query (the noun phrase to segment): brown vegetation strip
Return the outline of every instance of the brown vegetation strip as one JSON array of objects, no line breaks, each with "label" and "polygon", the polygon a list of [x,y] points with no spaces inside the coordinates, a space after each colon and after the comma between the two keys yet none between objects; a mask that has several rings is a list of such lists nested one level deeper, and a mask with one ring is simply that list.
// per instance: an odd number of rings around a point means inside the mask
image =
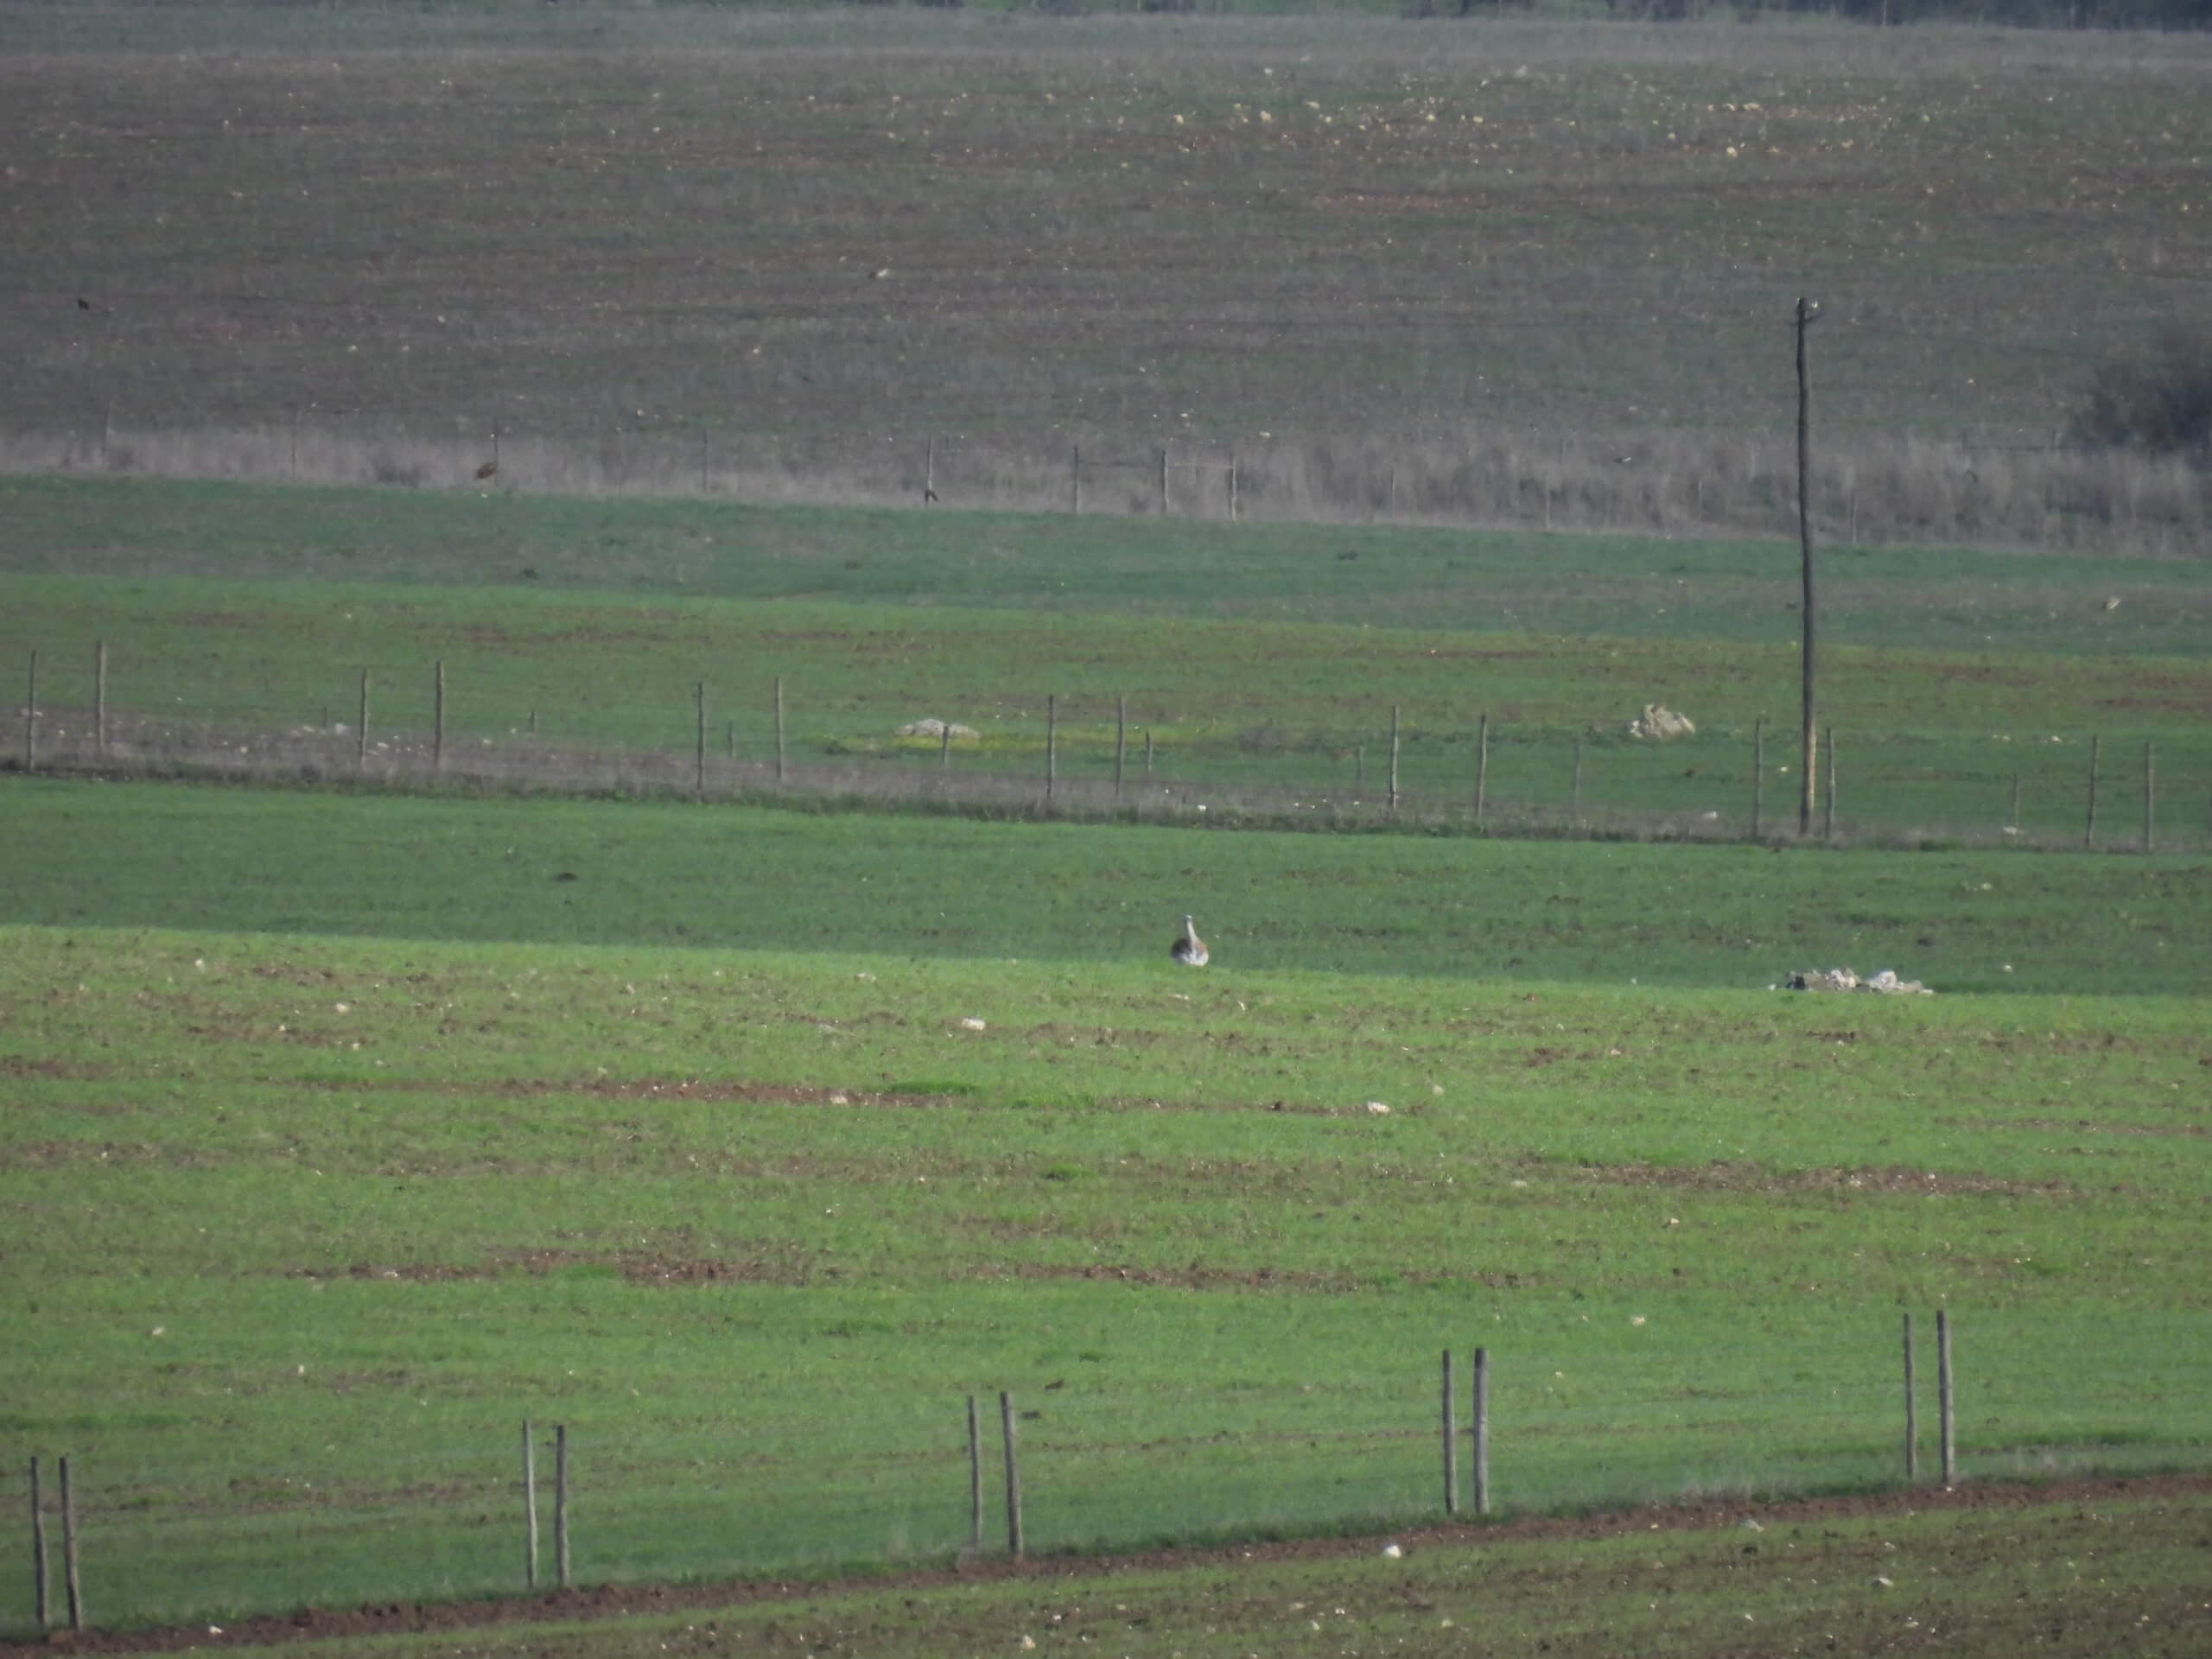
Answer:
[{"label": "brown vegetation strip", "polygon": [[[256,1647],[295,1641],[473,1630],[493,1626],[658,1615],[889,1591],[921,1590],[985,1580],[1093,1581],[1127,1573],[1363,1557],[1376,1554],[1385,1534],[1080,1556],[978,1560],[956,1567],[839,1580],[785,1579],[677,1585],[650,1583],[600,1586],[532,1596],[447,1603],[378,1603],[350,1609],[315,1609],[234,1619],[218,1634],[204,1624],[112,1631],[53,1631],[32,1643],[0,1643],[0,1659],[60,1652],[110,1654]],[[1430,1548],[1475,1549],[1488,1542],[1601,1540],[1659,1529],[1685,1532],[1732,1527],[1754,1514],[1767,1526],[1929,1510],[2082,1506],[2117,1501],[2190,1497],[2212,1493],[2212,1474],[2092,1478],[2040,1483],[1991,1482],[1751,1504],[1739,1500],[1681,1501],[1589,1515],[1523,1517],[1500,1522],[1392,1529],[1386,1536],[1408,1552]]]},{"label": "brown vegetation strip", "polygon": [[1863,1192],[1877,1196],[1991,1196],[2069,1198],[2078,1196],[2077,1187],[2061,1180],[2030,1181],[1968,1173],[1931,1172],[1902,1166],[1783,1170],[1746,1161],[1718,1160],[1702,1165],[1676,1166],[1637,1163],[1615,1165],[1534,1166],[1531,1171],[1559,1180],[1584,1181],[1612,1185],[1751,1193]]},{"label": "brown vegetation strip", "polygon": [[2212,1126],[2193,1122],[2155,1125],[2117,1123],[2043,1118],[2000,1119],[1975,1118],[1958,1120],[1960,1128],[1974,1132],[2012,1132],[2030,1131],[2063,1135],[2212,1138]]},{"label": "brown vegetation strip", "polygon": [[817,1275],[808,1259],[795,1255],[778,1261],[757,1255],[730,1259],[677,1258],[656,1254],[617,1252],[605,1255],[554,1250],[536,1250],[495,1257],[477,1264],[415,1263],[386,1265],[359,1263],[327,1268],[302,1267],[287,1270],[286,1276],[320,1280],[383,1280],[423,1283],[442,1283],[494,1279],[517,1274],[541,1276],[579,1267],[612,1268],[632,1283],[656,1285],[724,1283],[800,1284]]}]

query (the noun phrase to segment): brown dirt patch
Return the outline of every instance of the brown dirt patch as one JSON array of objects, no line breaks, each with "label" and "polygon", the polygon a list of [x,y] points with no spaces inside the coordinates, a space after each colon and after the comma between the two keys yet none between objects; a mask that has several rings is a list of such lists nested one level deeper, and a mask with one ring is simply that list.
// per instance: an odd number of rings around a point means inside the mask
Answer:
[{"label": "brown dirt patch", "polygon": [[577,1268],[612,1268],[632,1283],[649,1285],[691,1285],[717,1283],[802,1284],[815,1275],[810,1259],[793,1251],[779,1255],[757,1255],[725,1258],[687,1258],[652,1252],[592,1253],[554,1250],[537,1250],[499,1255],[474,1264],[428,1263],[387,1264],[354,1263],[329,1268],[303,1267],[289,1269],[285,1276],[320,1280],[385,1280],[404,1282],[440,1283],[494,1279],[516,1274],[543,1276]]},{"label": "brown dirt patch", "polygon": [[[112,1654],[245,1647],[361,1636],[454,1631],[542,1622],[600,1619],[760,1605],[861,1592],[925,1588],[984,1580],[1097,1580],[1121,1573],[1372,1555],[1386,1535],[1373,1535],[1014,1561],[999,1559],[914,1573],[837,1580],[741,1580],[704,1585],[607,1585],[527,1597],[438,1604],[379,1603],[351,1609],[307,1609],[233,1621],[216,1636],[205,1624],[116,1631],[52,1632],[42,1642],[0,1643],[0,1659],[43,1653]],[[1846,1517],[1941,1510],[2082,1506],[2114,1501],[2212,1494],[2212,1475],[2088,1478],[2044,1483],[1986,1483],[1754,1504],[1733,1499],[1681,1502],[1588,1515],[1391,1529],[1386,1535],[1404,1548],[1474,1548],[1487,1541],[1600,1540],[1654,1529],[1684,1531],[1733,1527],[1752,1514],[1770,1527]]]},{"label": "brown dirt patch", "polygon": [[1872,1196],[1992,1196],[2072,1198],[2079,1191],[2069,1182],[2019,1180],[1954,1172],[1942,1173],[1899,1166],[1782,1170],[1744,1161],[1720,1160],[1698,1166],[1670,1166],[1638,1163],[1603,1166],[1536,1166],[1534,1170],[1554,1179],[1616,1185],[1707,1192],[1733,1192],[1766,1195],[1830,1192]]}]

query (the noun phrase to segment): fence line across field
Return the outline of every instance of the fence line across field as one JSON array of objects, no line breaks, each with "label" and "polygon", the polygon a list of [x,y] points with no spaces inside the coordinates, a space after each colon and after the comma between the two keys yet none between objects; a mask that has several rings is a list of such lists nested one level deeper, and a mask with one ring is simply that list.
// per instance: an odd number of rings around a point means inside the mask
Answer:
[{"label": "fence line across field", "polygon": [[[1493,1516],[1492,1456],[1502,1446],[1510,1474],[1517,1459],[1538,1459],[1549,1434],[1541,1415],[1494,1422],[1492,1408],[1493,1351],[1486,1345],[1474,1347],[1465,1368],[1451,1348],[1442,1351],[1440,1409],[1442,1486],[1440,1504],[1399,1502],[1391,1505],[1396,1525],[1454,1520],[1469,1511],[1461,1503],[1460,1471],[1463,1459],[1471,1456],[1471,1514],[1478,1518]],[[1039,1414],[1020,1409],[1014,1389],[998,1390],[1005,1552],[1014,1560],[1024,1558],[1031,1546],[1024,1515],[1025,1482],[1046,1489],[1071,1478],[1077,1491],[1059,1501],[1086,1503],[1081,1465],[1056,1465],[1047,1452],[1045,1480],[1036,1483],[1024,1465],[1019,1423]],[[539,1514],[536,1457],[543,1428],[528,1418],[522,1421],[518,1482],[459,1471],[437,1484],[445,1504],[496,1503],[500,1493],[519,1493],[518,1521],[523,1534],[522,1587],[539,1588]],[[891,1454],[927,1481],[943,1478],[944,1488],[931,1504],[947,1518],[956,1510],[951,1488],[957,1466],[967,1511],[963,1556],[985,1552],[987,1456],[977,1396],[969,1393],[963,1402],[966,1459],[960,1465]],[[1936,1315],[1938,1376],[1937,1400],[1942,1485],[1948,1491],[1959,1484],[1957,1383],[1950,1310],[1939,1307]],[[565,1591],[578,1583],[573,1545],[582,1541],[571,1525],[572,1494],[577,1490],[567,1423],[552,1428],[555,1471],[554,1539],[556,1586]],[[71,1629],[82,1631],[89,1623],[79,1564],[79,1535],[71,1455],[58,1459],[68,1615]],[[30,1525],[35,1615],[40,1630],[53,1626],[47,1507],[39,1457],[29,1460]],[[1909,1490],[1919,1482],[1919,1436],[1913,1316],[1904,1315],[1903,1487]],[[103,1516],[113,1542],[91,1558],[106,1584],[128,1584],[130,1563],[146,1551],[145,1541],[128,1535],[127,1511],[111,1507]],[[1403,1435],[1370,1432],[1346,1441],[1339,1450],[1348,1459],[1386,1463],[1385,1485],[1402,1479],[1404,1461],[1395,1450]],[[604,1467],[626,1469],[633,1482],[640,1478],[640,1455],[652,1448],[634,1436],[601,1434],[591,1442],[610,1452]],[[1277,1432],[1253,1435],[1253,1444],[1290,1471],[1313,1461],[1310,1449],[1302,1452]],[[1853,1424],[1862,1434],[1885,1410],[1873,1395],[1859,1395],[1858,1406],[1840,1405],[1830,1437]],[[1363,1513],[1357,1497],[1294,1519],[1309,1527],[1332,1528]],[[723,1493],[725,1510],[734,1517],[765,1509],[738,1490]],[[632,1571],[653,1572],[657,1563],[636,1559],[634,1548],[607,1547]],[[756,1459],[747,1457],[730,1466],[757,1484],[765,1478]],[[141,1492],[159,1477],[141,1473],[132,1477],[131,1490]],[[1694,1496],[1709,1488],[1694,1477],[1676,1490]],[[1633,1488],[1611,1493],[1615,1503],[1640,1501]],[[486,1584],[455,1584],[454,1593],[499,1586],[496,1579]],[[1245,1522],[1274,1529],[1282,1520],[1255,1516]],[[1586,1431],[1582,1412],[1570,1410],[1563,1421]],[[222,1551],[224,1559],[234,1559],[240,1548],[234,1538]],[[1532,1401],[1540,1392],[1523,1381],[1522,1400]],[[1518,1506],[1526,1513],[1543,1508],[1541,1497]],[[1518,1361],[1524,1379],[1534,1367],[1525,1354]],[[863,1460],[868,1469],[881,1465],[882,1452]],[[1899,1481],[1879,1478],[1872,1484],[1894,1490]],[[210,1584],[207,1592],[213,1599],[226,1594],[219,1586]],[[810,1465],[802,1459],[792,1471],[803,1479]],[[1296,1483],[1281,1483],[1282,1492],[1294,1492]],[[616,1510],[611,1498],[597,1513]],[[1218,1443],[1229,1431],[1211,1437]]]},{"label": "fence line across field", "polygon": [[[1023,739],[982,738],[949,718],[909,721],[888,740],[823,739],[823,754],[800,766],[791,755],[786,677],[773,676],[766,701],[772,738],[740,744],[760,702],[699,677],[689,683],[684,718],[661,744],[615,734],[599,741],[553,735],[536,703],[512,715],[505,732],[464,742],[454,715],[467,706],[467,682],[441,658],[412,670],[365,664],[353,674],[351,730],[322,702],[315,721],[269,704],[208,704],[199,715],[127,712],[113,692],[130,674],[104,639],[94,645],[86,703],[54,703],[51,653],[28,652],[17,762],[22,772],[91,769],[343,779],[394,784],[454,780],[495,785],[664,790],[702,799],[745,798],[760,790],[939,801],[1020,810],[1193,817],[1212,809],[1311,817],[1317,812],[1573,836],[1660,833],[1707,840],[1796,838],[1768,818],[1764,794],[1770,767],[1764,715],[1751,722],[1745,817],[1710,808],[1606,802],[1591,788],[1599,754],[1628,755],[1656,778],[1655,754],[1674,739],[1647,739],[1635,749],[1599,747],[1576,733],[1548,805],[1540,782],[1508,804],[1497,793],[1493,747],[1515,737],[1485,710],[1475,716],[1471,759],[1451,756],[1462,781],[1433,778],[1416,794],[1404,779],[1408,732],[1402,704],[1387,705],[1388,767],[1379,800],[1367,796],[1365,744],[1354,734],[1334,752],[1349,760],[1351,776],[1283,781],[1296,761],[1277,762],[1274,779],[1160,778],[1162,748],[1150,723],[1141,723],[1141,791],[1131,795],[1129,699],[1121,693],[1087,721],[1071,723],[1065,698],[1048,690],[1034,771],[1022,765]],[[2110,787],[2101,733],[2089,735],[2081,845],[2144,851],[2212,842],[2212,762],[2186,782],[2160,770],[2157,742],[2141,743],[2139,823],[2128,843],[2100,839],[2100,813]],[[1910,833],[1932,814],[1896,810],[1897,779],[1857,785],[1872,809],[1843,820],[1837,729],[1822,728],[1821,810],[1815,840]],[[1996,789],[1983,823],[1999,838],[2024,838],[2024,773],[2017,766]],[[427,732],[383,711],[392,701],[428,714]],[[2050,802],[2056,782],[2047,762],[2036,772],[2036,803]],[[1554,736],[1524,743],[1518,753],[1539,766]],[[2041,844],[2060,842],[2047,805],[2039,804]],[[1066,766],[1069,731],[1095,776]],[[1868,777],[1877,749],[1861,745],[1857,777]],[[2179,822],[2200,793],[2207,803],[2201,822]],[[1709,756],[1710,737],[1681,751]]]}]

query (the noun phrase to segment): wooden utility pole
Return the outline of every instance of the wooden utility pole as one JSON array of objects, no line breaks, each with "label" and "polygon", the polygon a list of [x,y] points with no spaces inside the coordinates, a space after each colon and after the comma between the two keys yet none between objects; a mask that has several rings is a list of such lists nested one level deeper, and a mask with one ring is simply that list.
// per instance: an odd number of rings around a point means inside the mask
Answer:
[{"label": "wooden utility pole", "polygon": [[1815,563],[1810,509],[1810,452],[1808,333],[1819,314],[1818,303],[1802,297],[1796,302],[1795,327],[1797,410],[1796,434],[1798,485],[1798,516],[1802,556],[1802,781],[1798,835],[1809,836],[1816,796],[1816,775],[1819,769],[1816,719],[1815,610]]}]

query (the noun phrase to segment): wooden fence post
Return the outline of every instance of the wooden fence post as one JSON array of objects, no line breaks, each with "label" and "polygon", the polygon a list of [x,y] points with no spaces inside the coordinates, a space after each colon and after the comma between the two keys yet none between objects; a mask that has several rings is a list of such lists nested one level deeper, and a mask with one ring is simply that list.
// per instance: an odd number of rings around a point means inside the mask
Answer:
[{"label": "wooden fence post", "polygon": [[1118,802],[1122,794],[1126,747],[1126,695],[1116,695],[1116,734],[1114,781],[1115,799]]},{"label": "wooden fence post", "polygon": [[39,1628],[44,1630],[51,1624],[48,1550],[42,1501],[40,1458],[32,1456],[29,1465],[29,1480],[32,1529],[35,1620]]},{"label": "wooden fence post", "polygon": [[1233,448],[1230,454],[1227,474],[1227,483],[1229,513],[1232,524],[1239,519],[1241,512],[1237,462],[1236,453]]},{"label": "wooden fence post", "polygon": [[784,683],[782,676],[777,676],[774,682],[774,721],[775,731],[776,781],[780,785],[785,781],[785,732]]},{"label": "wooden fence post", "polygon": [[1144,774],[1148,779],[1154,774],[1154,741],[1149,728],[1146,728],[1144,734]]},{"label": "wooden fence post", "polygon": [[1400,706],[1393,704],[1391,713],[1390,741],[1388,785],[1388,808],[1394,816],[1399,809]]},{"label": "wooden fence post", "polygon": [[434,774],[442,774],[446,715],[446,671],[442,658],[435,663],[434,716]]},{"label": "wooden fence post", "polygon": [[977,1398],[971,1393],[966,1400],[969,1468],[969,1490],[971,1521],[969,1548],[971,1553],[980,1555],[983,1546],[983,1485],[982,1442]]},{"label": "wooden fence post", "polygon": [[522,1425],[522,1476],[526,1528],[525,1580],[527,1587],[535,1589],[538,1581],[539,1530],[536,1491],[533,1427],[530,1420],[524,1419]]},{"label": "wooden fence post", "polygon": [[573,1586],[569,1524],[569,1469],[566,1425],[556,1425],[556,1467],[555,1544],[558,1586],[564,1590]]},{"label": "wooden fence post", "polygon": [[1907,1312],[1903,1317],[1903,1347],[1904,1405],[1905,1474],[1909,1484],[1916,1481],[1918,1473],[1916,1362],[1912,1315]]},{"label": "wooden fence post", "polygon": [[1363,745],[1356,745],[1354,749],[1355,768],[1355,790],[1363,792],[1364,785],[1363,773]]},{"label": "wooden fence post", "polygon": [[2146,740],[2144,747],[2143,769],[2143,823],[2142,843],[2143,852],[2147,855],[2154,850],[2155,754],[2153,743]]},{"label": "wooden fence post", "polygon": [[1832,724],[1825,728],[1826,744],[1826,763],[1824,782],[1825,798],[1824,840],[1833,842],[1835,831],[1836,785],[1835,769],[1835,744],[1834,729]]},{"label": "wooden fence post", "polygon": [[2021,795],[2020,773],[2016,770],[2012,777],[2011,805],[2008,826],[2012,832],[2018,835],[2019,827]]},{"label": "wooden fence post", "polygon": [[1956,1484],[1956,1459],[1954,1370],[1951,1327],[1947,1310],[1939,1309],[1936,1315],[1939,1369],[1939,1406],[1942,1472],[1943,1486],[1948,1490]]},{"label": "wooden fence post", "polygon": [[2088,780],[2087,819],[2084,844],[2086,848],[2094,846],[2097,812],[2101,748],[2101,736],[2093,734]]},{"label": "wooden fence post", "polygon": [[695,793],[702,799],[705,792],[705,767],[707,730],[706,709],[703,680],[695,683]]},{"label": "wooden fence post", "polygon": [[1764,759],[1764,721],[1761,716],[1755,719],[1751,840],[1756,844],[1761,839],[1763,814]]},{"label": "wooden fence post", "polygon": [[1071,446],[1071,513],[1079,514],[1082,509],[1081,496],[1080,446]]},{"label": "wooden fence post", "polygon": [[923,496],[924,505],[934,504],[938,499],[934,486],[934,468],[935,442],[933,435],[925,440],[925,465]]},{"label": "wooden fence post", "polygon": [[108,652],[105,639],[96,644],[95,664],[95,749],[97,757],[105,760],[108,749],[107,684]]},{"label": "wooden fence post", "polygon": [[1489,736],[1489,722],[1485,711],[1478,718],[1478,765],[1474,807],[1476,827],[1479,830],[1484,826],[1486,802]]},{"label": "wooden fence post", "polygon": [[1170,509],[1170,492],[1169,482],[1170,465],[1168,447],[1163,445],[1159,451],[1159,473],[1158,482],[1159,512],[1163,519],[1168,515]]},{"label": "wooden fence post", "polygon": [[65,1455],[58,1459],[63,1528],[65,1582],[71,1630],[82,1632],[86,1626],[86,1614],[81,1583],[76,1517],[70,1459]]},{"label": "wooden fence post", "polygon": [[1475,1351],[1473,1395],[1474,1426],[1473,1476],[1476,1514],[1486,1516],[1491,1511],[1490,1481],[1490,1367],[1486,1347],[1478,1347]]},{"label": "wooden fence post", "polygon": [[949,770],[949,762],[952,721],[941,720],[940,743],[940,771]]},{"label": "wooden fence post", "polygon": [[1444,1510],[1447,1517],[1457,1516],[1459,1505],[1456,1408],[1456,1381],[1452,1351],[1448,1349],[1442,1351],[1441,1371],[1441,1432],[1443,1462]]},{"label": "wooden fence post", "polygon": [[1047,805],[1053,800],[1057,766],[1057,734],[1056,695],[1048,693],[1045,791]]},{"label": "wooden fence post", "polygon": [[34,649],[29,653],[23,738],[24,768],[27,772],[35,769],[36,759],[37,652]]},{"label": "wooden fence post", "polygon": [[1001,1391],[1000,1396],[1002,1433],[1004,1448],[1008,1548],[1014,1559],[1021,1560],[1024,1553],[1016,1440],[1015,1413],[1010,1392]]},{"label": "wooden fence post", "polygon": [[370,707],[370,670],[365,666],[360,670],[357,716],[355,770],[357,777],[365,770],[368,738],[368,723]]},{"label": "wooden fence post", "polygon": [[1580,807],[1585,748],[1584,740],[1578,736],[1574,742],[1570,798],[1570,828],[1579,828],[1581,821]]}]

